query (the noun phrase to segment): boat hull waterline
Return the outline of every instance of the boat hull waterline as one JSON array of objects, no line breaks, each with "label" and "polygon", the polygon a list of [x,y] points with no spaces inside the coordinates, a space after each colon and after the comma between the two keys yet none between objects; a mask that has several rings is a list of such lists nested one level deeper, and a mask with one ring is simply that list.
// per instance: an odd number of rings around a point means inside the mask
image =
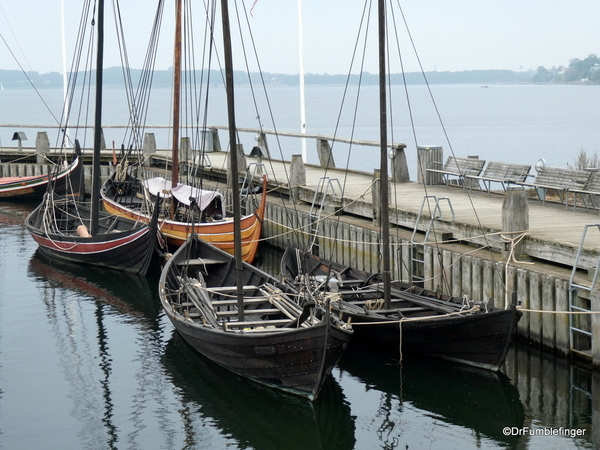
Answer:
[{"label": "boat hull waterline", "polygon": [[367,316],[354,314],[333,303],[333,309],[346,320],[350,318],[354,326],[356,338],[378,343],[393,350],[400,350],[435,357],[489,370],[496,371],[500,368],[507,354],[519,317],[513,310],[496,310],[486,313],[462,315],[415,320],[403,320],[393,319],[380,315]]}]

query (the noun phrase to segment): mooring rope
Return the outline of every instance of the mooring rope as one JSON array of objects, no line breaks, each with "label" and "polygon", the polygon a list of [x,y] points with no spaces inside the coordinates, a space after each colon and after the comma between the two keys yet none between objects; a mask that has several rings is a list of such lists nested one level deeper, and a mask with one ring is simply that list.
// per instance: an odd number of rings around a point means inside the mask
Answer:
[{"label": "mooring rope", "polygon": [[[502,242],[510,243],[510,250],[505,265],[505,280],[509,280],[508,268],[511,261],[517,264],[533,264],[533,262],[523,261],[518,261],[514,254],[515,246],[530,232],[526,231],[521,231],[515,238],[510,238],[503,234],[501,236]],[[504,289],[505,293],[505,302],[504,309],[508,309],[509,301],[509,296],[508,289]]]}]

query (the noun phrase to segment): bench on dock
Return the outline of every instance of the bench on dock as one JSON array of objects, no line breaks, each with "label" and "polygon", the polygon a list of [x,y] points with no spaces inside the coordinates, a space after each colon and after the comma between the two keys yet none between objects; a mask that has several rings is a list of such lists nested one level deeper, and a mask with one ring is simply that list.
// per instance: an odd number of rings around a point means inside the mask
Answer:
[{"label": "bench on dock", "polygon": [[[573,209],[575,210],[577,206],[577,195],[579,195],[584,206],[585,207],[598,208],[598,198],[600,195],[600,174],[596,172],[591,172],[590,180],[583,189],[575,188],[568,189],[568,193],[573,193]],[[589,199],[590,203],[588,207],[587,199]]]},{"label": "bench on dock", "polygon": [[[480,175],[466,175],[465,177],[475,182],[482,181],[485,189],[488,192],[488,196],[491,192],[491,183],[501,183],[503,190],[506,190],[506,185],[510,183],[520,183],[525,182],[529,174],[532,165],[518,164],[490,161]],[[470,189],[474,183],[470,183]]]},{"label": "bench on dock", "polygon": [[485,160],[481,160],[477,158],[469,158],[449,156],[445,164],[440,162],[432,161],[430,165],[426,170],[431,173],[436,173],[441,174],[446,185],[447,186],[453,184],[465,187],[465,177],[479,176],[485,164]]},{"label": "bench on dock", "polygon": [[568,169],[549,167],[542,167],[538,169],[537,176],[533,182],[523,182],[515,183],[523,186],[536,188],[537,196],[545,203],[547,190],[555,191],[559,197],[562,204],[564,201],[568,208],[568,197],[569,193],[578,192],[585,190],[589,183],[592,172],[584,170]]}]

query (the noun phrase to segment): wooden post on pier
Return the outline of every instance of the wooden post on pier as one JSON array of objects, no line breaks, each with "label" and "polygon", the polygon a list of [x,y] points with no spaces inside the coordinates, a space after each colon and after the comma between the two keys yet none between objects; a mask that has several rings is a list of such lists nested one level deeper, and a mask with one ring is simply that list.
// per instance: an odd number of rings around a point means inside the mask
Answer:
[{"label": "wooden post on pier", "polygon": [[417,180],[419,184],[432,185],[443,184],[442,174],[438,173],[432,173],[425,171],[429,168],[433,167],[431,163],[438,163],[443,164],[443,150],[442,146],[417,146],[417,153],[418,158],[417,169]]},{"label": "wooden post on pier", "polygon": [[191,141],[189,137],[181,137],[180,148],[179,171],[180,174],[188,174],[188,165],[191,161],[192,150],[191,145]]},{"label": "wooden post on pier", "polygon": [[436,184],[445,184],[441,173],[435,173],[427,172],[427,169],[434,167],[433,163],[438,163],[443,164],[444,152],[441,145],[419,145],[417,148],[417,183],[429,186]]},{"label": "wooden post on pier", "polygon": [[43,164],[46,162],[44,156],[50,152],[50,144],[47,132],[38,132],[36,138],[36,164]]},{"label": "wooden post on pier", "polygon": [[145,133],[144,137],[142,153],[144,158],[143,165],[145,167],[150,167],[151,163],[151,155],[156,153],[156,141],[154,133]]},{"label": "wooden post on pier", "polygon": [[13,135],[12,140],[14,141],[16,140],[18,144],[18,151],[21,152],[23,148],[22,146],[22,142],[23,140],[27,140],[26,134],[23,132],[15,132]]},{"label": "wooden post on pier", "polygon": [[391,181],[398,183],[405,183],[410,182],[410,176],[405,152],[406,144],[397,144],[392,147],[391,152],[391,166],[392,174]]},{"label": "wooden post on pier", "polygon": [[317,151],[320,163],[321,168],[326,169],[331,168],[335,168],[335,164],[332,153],[331,148],[327,139],[317,138]]},{"label": "wooden post on pier", "polygon": [[271,158],[269,149],[266,137],[266,134],[263,132],[259,132],[261,133],[258,133],[256,138],[257,142],[257,146],[261,149],[262,155],[262,156],[270,159]]},{"label": "wooden post on pier", "polygon": [[528,232],[529,228],[529,207],[526,193],[523,186],[508,186],[506,192],[502,207],[502,230],[503,236],[508,240],[503,244],[502,255],[506,260],[512,254],[513,259],[520,261],[524,255],[524,240],[522,234]]},{"label": "wooden post on pier", "polygon": [[221,152],[221,146],[219,137],[218,130],[217,128],[213,128],[210,130],[212,134],[212,149],[211,151],[217,152]]},{"label": "wooden post on pier", "polygon": [[290,189],[291,195],[294,200],[299,200],[299,196],[300,186],[306,186],[306,169],[301,154],[292,155],[290,167]]}]

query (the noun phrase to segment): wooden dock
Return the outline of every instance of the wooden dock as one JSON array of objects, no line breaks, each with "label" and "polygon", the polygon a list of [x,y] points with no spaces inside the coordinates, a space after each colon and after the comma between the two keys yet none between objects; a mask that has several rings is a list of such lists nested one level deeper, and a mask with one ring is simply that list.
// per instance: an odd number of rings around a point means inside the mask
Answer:
[{"label": "wooden dock", "polygon": [[[393,265],[391,277],[410,282],[414,274],[411,266],[411,250],[416,242],[422,245],[422,276],[425,287],[468,298],[489,301],[498,306],[503,305],[511,292],[516,292],[524,315],[518,326],[521,338],[569,356],[576,356],[600,366],[600,313],[600,294],[596,288],[585,292],[571,288],[570,277],[585,225],[600,224],[599,210],[571,206],[533,199],[528,199],[529,229],[523,231],[523,256],[518,260],[507,261],[502,254],[508,244],[502,237],[502,213],[505,196],[503,191],[489,195],[486,191],[441,185],[426,186],[413,181],[391,184],[390,218]],[[263,229],[264,239],[281,248],[308,242],[311,230],[318,229],[316,242],[321,256],[371,272],[380,271],[379,250],[380,241],[377,213],[376,177],[372,173],[331,169],[305,164],[305,184],[292,187],[288,181],[291,163],[268,159],[260,160],[246,156],[246,164],[254,177],[268,175],[270,195]],[[595,227],[589,232],[574,280],[576,284],[590,286],[589,275],[598,264],[600,253],[600,227]],[[209,166],[204,169],[209,178],[224,183],[228,176],[227,152],[208,153]],[[149,158],[150,170],[161,172],[169,165],[168,151],[157,151]],[[435,207],[435,200],[439,205],[428,242],[424,243],[424,233],[430,225],[429,208]],[[589,310],[590,314],[570,315],[573,305]],[[311,213],[321,215],[316,228]],[[424,209],[423,202],[426,197],[431,200]],[[315,198],[318,205],[310,207]],[[111,167],[103,166],[107,174]],[[302,229],[301,234],[291,232]],[[413,235],[415,226],[419,232]],[[421,211],[421,220],[416,223]]]},{"label": "wooden dock", "polygon": [[[501,250],[503,191],[488,196],[487,192],[443,185],[427,186],[413,182],[401,183],[391,183],[390,223],[412,231],[426,195],[439,199],[442,217],[435,221],[436,236],[444,236],[446,241],[455,241],[483,246],[490,245],[496,252]],[[586,209],[580,206],[574,210],[571,204],[567,210],[566,205],[546,201],[544,206],[540,200],[530,199],[528,204],[529,210],[529,230],[524,230],[525,253],[534,261],[544,261],[569,268],[573,265],[585,225],[600,223],[600,215],[598,209]],[[345,213],[371,220],[373,216],[372,196],[373,174],[363,172],[334,169],[325,170],[317,166],[305,164],[306,172],[306,184],[300,191],[300,201],[309,204],[315,197],[315,191],[323,178],[331,179],[331,188],[327,197],[328,211],[334,208]],[[272,189],[288,189],[289,162],[271,160],[263,162],[261,167],[266,172]],[[596,266],[600,252],[600,229],[595,233],[589,232],[585,244],[585,257],[580,260],[580,268],[586,270]],[[227,173],[226,153],[210,153],[213,172]],[[417,228],[424,232],[429,224],[429,213],[427,207]],[[255,169],[256,159],[248,158],[251,170]],[[450,204],[454,212],[454,221],[450,208]]]}]

